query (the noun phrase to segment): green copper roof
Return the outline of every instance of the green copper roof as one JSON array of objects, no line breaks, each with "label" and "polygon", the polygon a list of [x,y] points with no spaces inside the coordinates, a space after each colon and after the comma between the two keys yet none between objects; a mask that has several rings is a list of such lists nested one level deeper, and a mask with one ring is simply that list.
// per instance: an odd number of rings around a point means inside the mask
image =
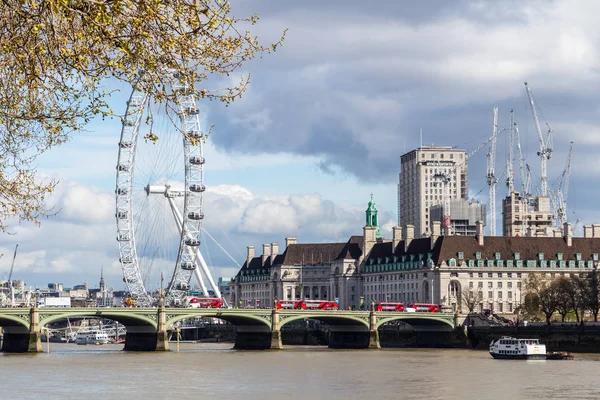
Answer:
[{"label": "green copper roof", "polygon": [[376,228],[376,238],[381,238],[380,231],[378,224],[378,212],[374,201],[373,200],[373,194],[371,194],[371,199],[368,204],[368,207],[366,211],[366,226],[375,226]]}]

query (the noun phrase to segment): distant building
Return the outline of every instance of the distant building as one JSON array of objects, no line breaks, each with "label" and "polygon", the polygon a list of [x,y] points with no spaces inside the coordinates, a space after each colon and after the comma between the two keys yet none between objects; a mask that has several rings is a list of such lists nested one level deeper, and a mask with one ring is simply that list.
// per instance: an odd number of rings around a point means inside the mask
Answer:
[{"label": "distant building", "polygon": [[557,229],[554,225],[553,215],[549,197],[540,196],[530,200],[525,199],[517,190],[502,200],[503,228],[503,236],[553,237],[562,235],[561,227]]},{"label": "distant building", "polygon": [[[430,208],[443,202],[444,185],[449,184],[448,193],[452,199],[468,198],[468,187],[466,155],[466,151],[443,146],[423,146],[401,156],[401,166],[399,175],[398,194],[398,226],[414,225],[416,238],[429,234],[430,226]],[[447,183],[442,178],[447,177]]]},{"label": "distant building", "polygon": [[[486,208],[484,204],[477,202],[469,202],[464,199],[451,199],[449,210],[451,225],[450,225],[452,234],[460,236],[475,236],[476,232],[476,221],[486,221]],[[432,231],[431,223],[438,220],[443,226],[444,218],[444,204],[437,204],[430,207],[430,218],[431,222],[429,228],[430,232]]]},{"label": "distant building", "polygon": [[64,290],[64,285],[61,283],[48,283],[48,289],[52,291],[61,292]]}]

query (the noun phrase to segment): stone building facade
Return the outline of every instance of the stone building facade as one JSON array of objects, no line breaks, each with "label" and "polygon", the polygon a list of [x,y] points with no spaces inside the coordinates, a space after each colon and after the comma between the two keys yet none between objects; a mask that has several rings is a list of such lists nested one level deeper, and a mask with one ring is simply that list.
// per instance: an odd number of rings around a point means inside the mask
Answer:
[{"label": "stone building facade", "polygon": [[253,247],[249,246],[247,260],[232,281],[232,303],[236,305],[270,307],[275,299],[317,299],[338,300],[340,308],[368,306],[373,302],[433,303],[442,305],[447,311],[468,312],[463,295],[471,292],[479,297],[476,311],[488,308],[500,313],[513,313],[525,296],[523,282],[530,273],[544,274],[547,278],[584,274],[598,266],[600,249],[600,225],[584,226],[584,237],[573,238],[570,224],[565,224],[562,237],[485,237],[483,222],[477,222],[476,236],[442,235],[440,222],[434,220],[430,237],[415,238],[415,226],[394,227],[391,241],[377,237],[378,227],[373,225],[373,214],[377,210],[372,200],[366,212],[367,216],[362,236],[351,236],[347,242],[298,244],[295,238],[286,238],[285,250],[280,254],[276,243],[263,245],[263,255],[256,257]]}]

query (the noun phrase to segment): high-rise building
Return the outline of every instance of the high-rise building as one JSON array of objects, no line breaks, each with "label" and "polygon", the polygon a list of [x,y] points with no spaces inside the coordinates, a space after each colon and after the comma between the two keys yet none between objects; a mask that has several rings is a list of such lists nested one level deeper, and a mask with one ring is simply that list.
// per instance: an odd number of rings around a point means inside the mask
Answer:
[{"label": "high-rise building", "polygon": [[448,192],[451,199],[468,198],[467,161],[466,151],[445,146],[423,146],[401,156],[401,162],[398,189],[398,226],[414,225],[416,238],[429,234],[430,219],[429,215],[430,207],[437,204],[442,204],[444,199],[444,185],[449,185]]}]

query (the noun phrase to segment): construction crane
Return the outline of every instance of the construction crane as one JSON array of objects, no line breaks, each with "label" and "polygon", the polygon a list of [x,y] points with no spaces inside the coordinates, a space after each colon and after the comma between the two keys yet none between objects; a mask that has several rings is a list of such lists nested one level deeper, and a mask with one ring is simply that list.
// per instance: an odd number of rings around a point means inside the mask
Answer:
[{"label": "construction crane", "polygon": [[[433,175],[433,178],[439,181],[442,185],[442,200],[444,216],[443,215],[444,227],[451,227],[450,192],[450,186],[454,179],[455,181],[456,170],[460,167],[465,166],[470,158],[493,141],[495,141],[498,135],[506,129],[499,131],[496,129],[492,136],[483,141],[479,146],[466,155],[463,161],[450,167],[447,172],[441,171]],[[442,166],[439,161],[435,164]],[[496,111],[497,113],[497,107],[495,107]]]},{"label": "construction crane", "polygon": [[16,258],[18,246],[18,244],[16,244],[13,258],[7,281],[9,286],[10,293],[11,299],[11,307],[14,307],[14,291],[12,283],[12,275]]},{"label": "construction crane", "polygon": [[517,122],[514,122],[514,130],[516,146],[517,146],[519,166],[521,185],[521,190],[523,198],[529,198],[531,194],[530,191],[530,184],[531,178],[529,165],[525,163],[525,159],[522,152],[520,136]]},{"label": "construction crane", "polygon": [[531,90],[526,82],[524,82],[529,100],[530,105],[540,145],[540,151],[536,154],[540,157],[541,167],[541,196],[548,196],[547,167],[547,161],[551,158],[552,150],[552,131],[546,122],[548,129],[546,137],[544,139],[537,113],[536,106]]},{"label": "construction crane", "polygon": [[507,180],[506,182],[509,195],[514,191],[514,141],[515,129],[514,114],[512,108],[510,111],[509,143],[509,148],[507,168]]},{"label": "construction crane", "polygon": [[496,236],[496,186],[497,180],[495,174],[496,145],[498,132],[498,108],[496,105],[493,110],[493,129],[490,152],[486,154],[487,162],[487,181],[489,192],[489,209],[488,216],[489,222],[490,236]]},{"label": "construction crane", "polygon": [[567,159],[567,163],[565,168],[562,174],[561,179],[559,186],[557,190],[555,202],[556,206],[556,220],[560,227],[567,221],[567,201],[569,189],[571,170],[571,165],[573,150],[573,146],[574,142],[572,140],[570,143],[570,148]]}]

